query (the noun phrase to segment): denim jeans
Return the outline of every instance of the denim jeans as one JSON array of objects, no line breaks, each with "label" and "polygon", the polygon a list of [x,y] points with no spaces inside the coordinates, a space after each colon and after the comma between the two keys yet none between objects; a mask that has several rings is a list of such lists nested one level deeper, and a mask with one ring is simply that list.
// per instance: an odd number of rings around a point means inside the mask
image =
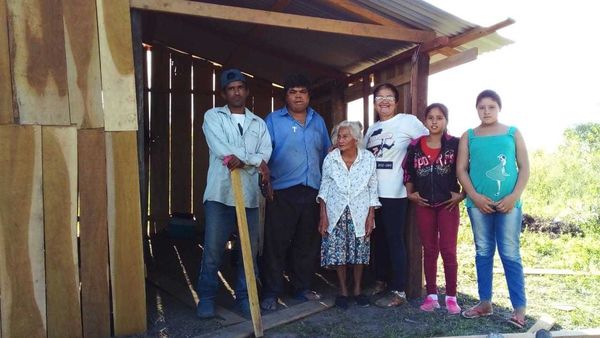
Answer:
[{"label": "denim jeans", "polygon": [[471,221],[476,249],[476,266],[478,282],[479,296],[481,301],[491,301],[492,297],[493,263],[496,245],[503,265],[511,302],[514,309],[524,308],[526,306],[525,285],[523,270],[520,253],[520,237],[522,217],[522,212],[520,208],[515,208],[509,213],[494,212],[486,215],[476,208],[468,208],[467,210]]},{"label": "denim jeans", "polygon": [[[237,233],[237,223],[235,207],[212,201],[206,201],[204,204],[205,216],[205,234],[203,252],[200,273],[197,286],[200,302],[208,301],[213,302],[216,295],[219,282],[217,273],[220,267],[226,244],[232,233]],[[256,276],[256,250],[258,242],[258,208],[246,208],[246,214],[253,256],[254,266]],[[237,276],[235,284],[235,290],[236,300],[248,299],[246,282],[241,254],[241,250],[238,250],[240,257],[237,268]]]}]

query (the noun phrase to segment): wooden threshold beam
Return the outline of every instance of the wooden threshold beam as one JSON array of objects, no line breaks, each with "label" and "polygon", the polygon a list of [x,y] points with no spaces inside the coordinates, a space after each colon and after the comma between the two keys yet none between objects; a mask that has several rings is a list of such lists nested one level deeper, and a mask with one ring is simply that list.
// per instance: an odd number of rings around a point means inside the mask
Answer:
[{"label": "wooden threshold beam", "polygon": [[[565,330],[554,331],[550,331],[551,336],[555,338],[559,337],[564,338],[575,338],[600,337],[600,328],[591,328],[587,329]],[[520,333],[506,333],[502,334],[502,337],[509,338],[534,338],[536,334],[529,332],[524,332]],[[439,337],[442,338],[486,338],[490,335],[465,335],[463,336],[453,336]]]},{"label": "wooden threshold beam", "polygon": [[423,42],[435,39],[435,32],[395,27],[388,27],[379,25],[359,23],[276,12],[212,4],[183,0],[172,0],[167,2],[163,0],[130,0],[130,6],[138,9],[217,19],[297,29],[366,37],[401,41],[418,42]]}]

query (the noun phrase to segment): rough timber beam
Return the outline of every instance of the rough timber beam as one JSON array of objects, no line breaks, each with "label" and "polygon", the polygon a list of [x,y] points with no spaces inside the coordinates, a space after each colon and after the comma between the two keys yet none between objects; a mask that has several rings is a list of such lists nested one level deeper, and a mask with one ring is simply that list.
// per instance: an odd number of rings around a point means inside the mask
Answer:
[{"label": "rough timber beam", "polygon": [[377,24],[393,27],[400,27],[409,28],[409,27],[372,11],[353,2],[346,0],[323,0],[323,2],[337,8],[345,10],[371,22]]},{"label": "rough timber beam", "polygon": [[[373,23],[391,27],[399,27],[410,28],[409,26],[388,18],[369,9],[349,1],[345,0],[321,0],[336,8],[345,10]],[[439,49],[432,51],[431,55],[439,53],[448,56],[456,55],[460,52],[451,47],[443,47]]]},{"label": "rough timber beam", "polygon": [[[418,47],[414,47],[399,54],[391,57],[385,60],[375,64],[354,74],[350,76],[346,79],[346,83],[352,83],[360,79],[367,74],[371,74],[379,70],[381,70],[405,60],[411,57],[414,53]],[[429,52],[447,45],[449,41],[448,37],[442,36],[421,45],[419,51],[419,52],[424,53]]]},{"label": "rough timber beam", "polygon": [[425,42],[435,38],[435,32],[403,28],[360,23],[320,18],[252,9],[182,0],[172,0],[168,2],[161,0],[130,0],[130,6],[138,9],[177,14],[257,24],[314,31],[392,40],[414,42]]},{"label": "rough timber beam", "polygon": [[507,18],[507,19],[496,24],[488,27],[477,27],[457,36],[451,38],[448,47],[454,48],[483,37],[491,34],[495,32],[500,29],[515,23],[515,20],[511,18]]},{"label": "rough timber beam", "polygon": [[437,49],[431,51],[430,54],[431,55],[438,53],[448,56],[456,55],[460,52],[454,49],[454,48],[491,34],[495,32],[500,29],[515,23],[515,20],[511,18],[507,18],[507,19],[489,27],[477,27],[449,39],[449,41],[447,45]]}]

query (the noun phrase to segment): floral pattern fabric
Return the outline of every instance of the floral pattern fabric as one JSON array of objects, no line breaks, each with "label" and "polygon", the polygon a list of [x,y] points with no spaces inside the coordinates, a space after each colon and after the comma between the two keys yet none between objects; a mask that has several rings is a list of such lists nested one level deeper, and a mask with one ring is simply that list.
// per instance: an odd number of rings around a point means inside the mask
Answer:
[{"label": "floral pattern fabric", "polygon": [[370,241],[364,236],[356,238],[354,226],[349,207],[346,207],[333,230],[327,236],[323,236],[321,250],[321,266],[326,267],[333,267],[341,265],[354,264],[369,264],[370,250]]},{"label": "floral pattern fabric", "polygon": [[339,149],[335,149],[326,156],[323,165],[323,172],[321,186],[317,199],[325,201],[329,224],[328,232],[332,232],[336,224],[336,220],[340,219],[345,209],[349,208],[352,216],[356,237],[365,236],[365,224],[370,207],[379,208],[381,204],[378,198],[376,165],[374,156],[368,151],[360,148],[356,158],[349,170],[344,162]]}]

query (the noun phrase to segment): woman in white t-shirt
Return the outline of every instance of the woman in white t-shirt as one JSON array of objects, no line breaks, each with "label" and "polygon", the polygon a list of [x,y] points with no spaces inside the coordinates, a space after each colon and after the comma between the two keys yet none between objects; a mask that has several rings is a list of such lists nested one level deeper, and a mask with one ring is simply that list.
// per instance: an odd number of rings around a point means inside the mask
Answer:
[{"label": "woman in white t-shirt", "polygon": [[402,162],[406,154],[407,147],[412,140],[428,133],[424,125],[413,115],[396,112],[399,98],[398,90],[391,84],[387,83],[376,86],[373,93],[375,110],[379,120],[369,127],[364,138],[364,144],[367,150],[371,151],[376,159],[379,198],[382,205],[375,213],[375,223],[377,227],[373,232],[372,249],[376,282],[374,294],[382,293],[388,287],[390,294],[377,300],[376,305],[383,307],[393,307],[398,306],[406,302],[405,292],[407,277],[407,259],[404,236],[408,201],[406,189],[403,183],[403,175]]}]

